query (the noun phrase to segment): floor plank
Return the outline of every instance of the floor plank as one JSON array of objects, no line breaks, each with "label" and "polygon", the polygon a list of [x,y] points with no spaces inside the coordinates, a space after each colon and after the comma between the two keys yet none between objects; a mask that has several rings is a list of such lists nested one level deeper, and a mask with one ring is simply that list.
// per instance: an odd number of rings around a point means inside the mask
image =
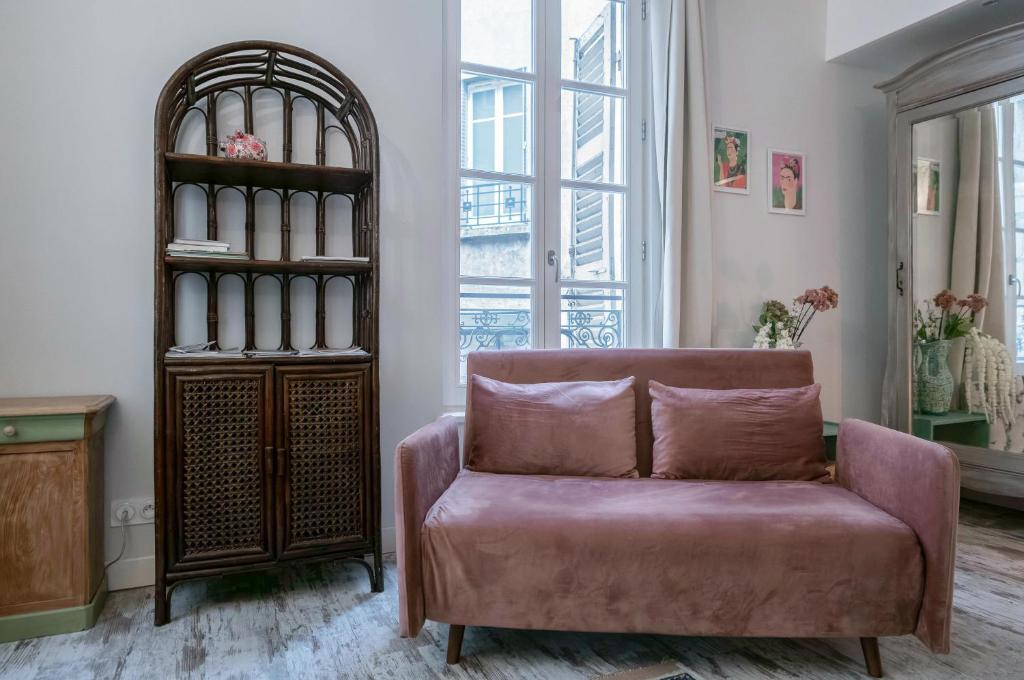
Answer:
[{"label": "floor plank", "polygon": [[[382,678],[390,680],[577,680],[672,660],[680,661],[707,680],[865,679],[858,640],[741,639],[560,633],[467,628],[461,665],[445,666],[446,625],[429,623],[417,639],[397,638],[396,569],[387,563],[385,593],[370,594],[364,569],[354,564],[328,564],[186,584],[173,595],[171,624],[154,629],[152,588],[112,593],[96,627],[80,633],[0,644],[0,678],[7,680],[81,679],[160,680],[167,678],[226,680],[294,678]],[[961,516],[956,582],[953,653],[947,656],[932,655],[912,636],[880,640],[886,678],[924,680],[952,678],[1024,679],[1024,514],[964,501]]]}]

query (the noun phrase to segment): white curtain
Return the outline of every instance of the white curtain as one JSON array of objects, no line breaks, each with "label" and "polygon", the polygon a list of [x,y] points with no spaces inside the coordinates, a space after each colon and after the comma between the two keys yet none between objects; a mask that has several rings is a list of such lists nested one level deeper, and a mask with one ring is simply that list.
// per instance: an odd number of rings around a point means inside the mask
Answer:
[{"label": "white curtain", "polygon": [[[950,275],[951,291],[960,298],[976,292],[988,298],[988,307],[976,316],[975,326],[1003,342],[1006,338],[1005,309],[1006,283],[998,167],[995,111],[991,105],[959,113],[959,174]],[[959,385],[963,365],[964,343],[958,342],[951,353],[950,364],[954,377]]]},{"label": "white curtain", "polygon": [[715,300],[713,278],[714,244],[711,220],[711,166],[704,52],[703,0],[650,0],[647,27],[650,32],[652,117],[647,167],[655,181],[646,203],[651,224],[648,253],[655,257],[652,275],[655,328],[652,343],[667,347],[706,347],[714,344]]}]

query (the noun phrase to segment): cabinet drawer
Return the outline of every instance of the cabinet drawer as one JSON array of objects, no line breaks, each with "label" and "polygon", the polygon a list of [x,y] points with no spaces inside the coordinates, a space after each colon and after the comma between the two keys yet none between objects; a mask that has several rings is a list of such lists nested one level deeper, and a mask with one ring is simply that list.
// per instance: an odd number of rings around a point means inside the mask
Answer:
[{"label": "cabinet drawer", "polygon": [[81,414],[64,414],[62,415],[45,415],[0,417],[0,445],[40,442],[65,441],[72,441],[84,438],[85,434],[85,416]]}]

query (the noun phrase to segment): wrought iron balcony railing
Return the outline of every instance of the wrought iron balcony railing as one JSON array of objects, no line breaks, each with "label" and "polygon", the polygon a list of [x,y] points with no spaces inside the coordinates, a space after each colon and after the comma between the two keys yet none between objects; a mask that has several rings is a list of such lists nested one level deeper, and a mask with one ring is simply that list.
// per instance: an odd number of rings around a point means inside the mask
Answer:
[{"label": "wrought iron balcony railing", "polygon": [[460,226],[464,228],[486,227],[529,223],[529,210],[525,185],[494,182],[489,183],[476,183],[462,186],[460,192],[461,215]]},{"label": "wrought iron balcony railing", "polygon": [[[463,305],[460,311],[460,360],[464,378],[466,355],[472,350],[529,349],[531,334],[531,310],[509,308],[508,304],[518,300],[529,301],[529,294],[492,294],[475,292],[461,294]],[[590,292],[563,293],[560,326],[563,348],[614,348],[623,346],[623,298],[621,294],[608,294],[604,291]],[[487,299],[500,306],[488,307]],[[608,309],[614,305],[619,309]]]}]

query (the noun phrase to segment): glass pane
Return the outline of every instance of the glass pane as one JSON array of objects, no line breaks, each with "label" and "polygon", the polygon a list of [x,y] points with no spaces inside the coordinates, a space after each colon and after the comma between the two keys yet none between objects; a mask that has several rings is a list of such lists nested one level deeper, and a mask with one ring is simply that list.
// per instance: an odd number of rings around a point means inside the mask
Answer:
[{"label": "glass pane", "polygon": [[495,90],[492,88],[473,90],[472,97],[472,114],[471,118],[474,122],[487,119],[494,118],[494,108]]},{"label": "glass pane", "polygon": [[622,281],[624,268],[623,227],[624,215],[622,194],[617,192],[563,189],[561,199],[561,279],[573,280]]},{"label": "glass pane", "polygon": [[624,328],[624,291],[620,289],[564,288],[561,297],[561,316],[560,320],[561,346],[565,348],[618,348],[624,346],[623,334]]},{"label": "glass pane", "polygon": [[530,140],[532,125],[532,85],[510,80],[463,71],[461,76],[462,100],[461,159],[463,168],[489,171],[528,174],[532,173],[532,150]]},{"label": "glass pane", "polygon": [[522,83],[517,85],[508,85],[503,88],[503,103],[504,115],[508,116],[512,114],[521,113],[524,111],[523,104],[523,87]]},{"label": "glass pane", "polygon": [[[1014,166],[1014,213],[1014,222],[1017,229],[1024,229],[1024,167],[1015,163]],[[1024,137],[1024,129],[1022,129],[1022,137]]]},{"label": "glass pane", "polygon": [[531,289],[527,287],[474,285],[462,284],[460,294],[460,317],[459,321],[460,337],[459,353],[460,365],[460,383],[466,383],[466,357],[470,351],[528,349],[531,345],[532,328],[531,321]]},{"label": "glass pane", "polygon": [[624,88],[624,2],[620,0],[562,0],[562,42],[561,46],[562,78]]},{"label": "glass pane", "polygon": [[464,0],[461,4],[461,57],[462,61],[523,71],[532,71],[532,23],[531,0]]},{"label": "glass pane", "polygon": [[494,120],[482,122],[474,122],[471,130],[472,148],[472,167],[480,169],[493,169],[495,163]]},{"label": "glass pane", "polygon": [[1014,160],[1024,160],[1024,134],[1020,133],[1024,130],[1024,101],[1018,99],[1014,101],[1014,119],[1013,152]]},{"label": "glass pane", "polygon": [[1018,362],[1024,361],[1024,305],[1018,304],[1016,308],[1016,356]]},{"label": "glass pane", "polygon": [[1015,275],[1022,281],[1024,281],[1024,231],[1018,230],[1014,231],[1015,263]]},{"label": "glass pane", "polygon": [[1024,361],[1024,306],[1019,301],[1016,307],[1016,353],[1017,361]]},{"label": "glass pane", "polygon": [[562,90],[561,146],[562,178],[602,182],[623,183],[623,113],[622,98],[590,93]]},{"label": "glass pane", "polygon": [[464,276],[527,277],[531,276],[531,186],[526,184],[467,179],[463,179],[460,191],[460,273]]},{"label": "glass pane", "polygon": [[525,170],[526,152],[524,140],[524,116],[520,115],[505,116],[503,130],[503,159],[506,172],[523,174]]}]

